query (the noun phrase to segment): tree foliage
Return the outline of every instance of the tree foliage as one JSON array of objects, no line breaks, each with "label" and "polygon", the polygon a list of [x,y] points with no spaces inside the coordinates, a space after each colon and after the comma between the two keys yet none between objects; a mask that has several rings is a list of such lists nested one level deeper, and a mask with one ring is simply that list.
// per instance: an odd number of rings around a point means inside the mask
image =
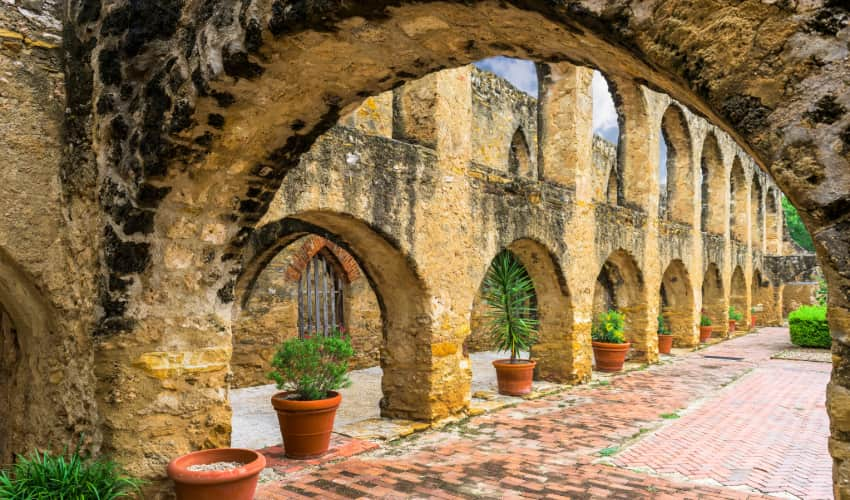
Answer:
[{"label": "tree foliage", "polygon": [[814,246],[811,236],[802,221],[796,209],[784,195],[782,198],[782,205],[787,226],[791,237],[799,246],[808,251],[814,251]]}]

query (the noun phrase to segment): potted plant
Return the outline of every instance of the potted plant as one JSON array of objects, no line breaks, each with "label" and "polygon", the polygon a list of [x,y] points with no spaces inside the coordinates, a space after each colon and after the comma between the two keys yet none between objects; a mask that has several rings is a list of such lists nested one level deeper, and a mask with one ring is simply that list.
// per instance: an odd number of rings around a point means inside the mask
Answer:
[{"label": "potted plant", "polygon": [[538,323],[533,283],[524,267],[514,255],[508,251],[503,251],[494,260],[485,278],[483,294],[483,298],[488,308],[486,315],[486,328],[498,351],[510,351],[510,358],[497,360],[492,363],[496,370],[499,394],[516,396],[530,393],[532,384],[533,372],[536,362],[530,359],[519,359],[520,352],[529,350],[536,340]]},{"label": "potted plant", "polygon": [[233,448],[219,448],[194,452],[174,459],[168,465],[167,470],[168,476],[175,482],[175,492],[178,500],[203,500],[217,498],[224,498],[238,500],[252,500],[254,496],[260,472],[265,468],[266,460],[262,454],[254,450]]},{"label": "potted plant", "polygon": [[592,327],[592,344],[597,370],[607,372],[614,372],[622,370],[630,344],[626,342],[624,334],[625,324],[625,315],[614,309],[598,315]]},{"label": "potted plant", "polygon": [[657,315],[657,322],[658,346],[659,353],[670,354],[672,348],[673,338],[671,331],[667,327],[663,315]]},{"label": "potted plant", "polygon": [[701,314],[700,321],[699,330],[699,334],[700,342],[704,343],[708,341],[712,334],[712,322],[710,318],[704,314]]},{"label": "potted plant", "polygon": [[741,313],[737,312],[733,306],[730,306],[728,312],[728,317],[729,335],[735,333],[737,321],[744,319]]},{"label": "potted plant", "polygon": [[752,306],[751,310],[750,327],[750,329],[755,329],[756,327],[756,320],[757,322],[756,313],[756,308]]},{"label": "potted plant", "polygon": [[320,456],[327,451],[337,409],[341,401],[341,395],[335,390],[348,386],[350,381],[347,375],[349,358],[353,355],[352,343],[336,329],[326,336],[319,335],[304,339],[294,338],[285,341],[281,344],[272,361],[273,370],[267,376],[276,382],[278,389],[284,390],[272,396],[271,401],[277,413],[286,456],[297,459],[305,459]]}]

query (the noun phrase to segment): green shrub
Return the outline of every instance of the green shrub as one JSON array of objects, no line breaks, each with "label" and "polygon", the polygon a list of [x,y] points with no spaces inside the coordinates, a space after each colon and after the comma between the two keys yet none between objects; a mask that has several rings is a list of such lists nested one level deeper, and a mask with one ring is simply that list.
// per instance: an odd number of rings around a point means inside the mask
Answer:
[{"label": "green shrub", "polygon": [[735,308],[732,306],[730,306],[728,312],[728,316],[729,320],[740,321],[743,319],[743,315],[741,313],[737,312]]},{"label": "green shrub", "polygon": [[701,314],[700,321],[700,326],[703,327],[711,326],[712,322],[710,318],[704,314]]},{"label": "green shrub", "polygon": [[598,315],[592,326],[592,340],[600,342],[620,344],[625,343],[624,329],[625,327],[625,317],[623,313],[615,310],[610,310]]},{"label": "green shrub", "polygon": [[351,385],[347,375],[349,358],[353,355],[353,349],[349,340],[344,338],[336,328],[329,336],[316,335],[305,339],[293,338],[285,341],[281,344],[272,361],[272,367],[276,370],[269,373],[268,377],[276,382],[278,389],[296,392],[301,400],[320,400],[328,397],[328,392]]},{"label": "green shrub", "polygon": [[791,341],[796,345],[804,347],[818,347],[829,348],[831,345],[831,337],[826,317],[827,313],[826,307],[822,306],[802,306],[789,314],[789,324]]},{"label": "green shrub", "polygon": [[96,460],[85,458],[77,451],[67,456],[35,451],[27,457],[19,455],[16,464],[9,470],[0,471],[0,498],[14,500],[85,500],[92,499],[107,500],[140,496],[140,487],[144,484],[141,480],[130,477],[123,468],[114,461],[102,459]]},{"label": "green shrub", "polygon": [[510,352],[512,363],[516,362],[520,351],[528,351],[537,339],[537,329],[538,325],[534,285],[525,268],[513,253],[504,250],[494,260],[485,277],[483,299],[489,308],[486,314],[488,332],[498,350]]},{"label": "green shrub", "polygon": [[665,319],[664,319],[663,315],[657,315],[657,333],[660,335],[670,335],[671,333],[670,329],[666,325]]}]

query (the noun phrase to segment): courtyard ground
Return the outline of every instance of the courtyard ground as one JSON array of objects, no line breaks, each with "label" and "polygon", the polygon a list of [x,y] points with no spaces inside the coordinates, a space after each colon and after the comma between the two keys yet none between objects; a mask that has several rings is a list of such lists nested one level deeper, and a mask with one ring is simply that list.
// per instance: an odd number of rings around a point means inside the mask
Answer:
[{"label": "courtyard ground", "polygon": [[764,328],[755,333],[666,359],[663,363],[523,402],[459,422],[384,443],[335,434],[330,453],[319,460],[300,462],[284,459],[280,447],[266,449],[270,467],[256,498],[649,498],[831,498],[831,460],[827,452],[828,422],[823,402],[830,367],[829,363],[770,358],[791,351],[786,328]]}]

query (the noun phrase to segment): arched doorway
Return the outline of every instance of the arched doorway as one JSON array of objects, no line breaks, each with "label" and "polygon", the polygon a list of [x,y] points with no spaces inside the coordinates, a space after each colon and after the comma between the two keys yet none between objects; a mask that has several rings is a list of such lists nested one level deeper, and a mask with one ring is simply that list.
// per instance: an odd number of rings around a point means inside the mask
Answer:
[{"label": "arched doorway", "polygon": [[740,159],[737,155],[733,160],[733,164],[730,176],[730,212],[729,216],[730,232],[730,236],[735,240],[746,245],[749,232],[747,202],[748,198],[746,178]]},{"label": "arched doorway", "polygon": [[[432,387],[430,373],[431,339],[418,321],[426,316],[427,302],[421,281],[405,256],[383,236],[360,220],[342,213],[313,211],[301,213],[263,226],[250,240],[245,267],[236,288],[238,300],[235,317],[239,317],[239,306],[256,285],[263,272],[280,252],[299,240],[319,237],[330,243],[306,259],[301,259],[305,269],[298,277],[298,283],[307,278],[306,271],[310,269],[319,294],[301,294],[302,300],[311,297],[315,300],[328,290],[314,280],[323,273],[317,266],[330,263],[341,267],[323,275],[329,277],[335,273],[350,281],[355,270],[362,272],[372,289],[380,312],[381,324],[380,344],[381,388],[380,414],[384,416],[426,420],[432,418],[432,391],[453,390],[457,388]],[[291,310],[289,321],[294,325],[320,327],[319,318],[307,319],[311,307],[307,304],[298,320],[298,308]],[[324,322],[324,305],[317,308],[314,301],[313,310],[322,312]],[[344,264],[348,255],[358,265]],[[464,406],[465,397],[459,396],[458,406]]]},{"label": "arched doorway", "polygon": [[690,347],[698,344],[698,334],[695,327],[694,314],[694,300],[691,282],[686,268],[683,262],[677,259],[672,261],[667,267],[663,275],[660,289],[661,303],[661,314],[674,337],[674,344],[678,347]]},{"label": "arched doorway", "polygon": [[753,251],[763,253],[764,251],[764,210],[762,185],[759,179],[759,172],[754,172],[751,193],[751,207],[752,221],[751,226]]},{"label": "arched doorway", "polygon": [[617,250],[610,255],[603,264],[594,285],[593,310],[594,318],[600,313],[613,309],[622,312],[625,316],[625,336],[627,341],[632,343],[629,355],[631,359],[650,360],[654,357],[652,347],[657,340],[654,336],[655,324],[651,325],[647,316],[647,304],[643,276],[633,257],[624,250]]},{"label": "arched doorway", "polygon": [[691,145],[690,134],[682,108],[676,104],[670,104],[663,115],[661,125],[661,139],[665,146],[666,158],[662,160],[664,164],[659,166],[664,172],[665,180],[662,185],[663,211],[659,214],[663,218],[690,225],[694,225],[694,204],[693,171],[691,164]]},{"label": "arched doorway", "polygon": [[710,263],[706,269],[702,285],[702,313],[711,319],[714,335],[725,336],[728,330],[728,325],[727,321],[728,315],[727,307],[723,287],[722,277],[719,269],[716,264]]},{"label": "arched doorway", "polygon": [[727,189],[724,180],[724,170],[721,153],[716,136],[710,132],[703,142],[700,164],[701,182],[701,227],[703,232],[719,235],[724,234],[725,218],[725,193]]},{"label": "arched doorway", "polygon": [[[572,348],[573,340],[573,322],[572,303],[562,271],[554,256],[540,243],[531,239],[523,238],[514,241],[502,251],[510,252],[521,263],[534,285],[538,325],[537,343],[532,347],[531,355],[538,362],[535,374],[536,379],[560,382],[578,382],[589,370],[579,367]],[[465,343],[470,352],[492,351],[492,343],[486,333],[486,307],[481,298],[480,289],[473,302],[470,318],[470,334]]]}]

